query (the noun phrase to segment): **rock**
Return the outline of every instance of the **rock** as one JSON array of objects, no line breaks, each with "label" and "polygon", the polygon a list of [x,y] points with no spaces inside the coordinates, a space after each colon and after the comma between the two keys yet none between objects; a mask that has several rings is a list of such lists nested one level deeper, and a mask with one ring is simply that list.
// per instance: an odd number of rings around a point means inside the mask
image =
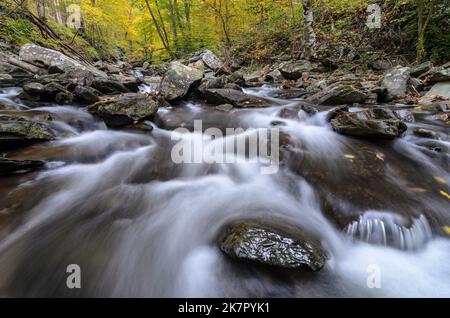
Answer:
[{"label": "rock", "polygon": [[12,80],[13,78],[11,75],[7,74],[0,74],[0,80]]},{"label": "rock", "polygon": [[379,108],[375,108],[357,112],[335,111],[334,116],[330,116],[331,120],[331,125],[335,131],[342,134],[360,137],[388,139],[391,140],[402,135],[407,129],[406,124],[397,117],[392,111]]},{"label": "rock", "polygon": [[111,95],[124,93],[128,93],[131,91],[120,82],[111,80],[99,79],[93,81],[91,87],[95,88],[95,89],[104,94]]},{"label": "rock", "polygon": [[38,169],[43,167],[45,163],[43,161],[31,160],[12,160],[5,158],[0,157],[0,176],[3,176],[12,174],[20,172],[27,172],[29,171]]},{"label": "rock", "polygon": [[88,70],[84,70],[79,68],[71,67],[67,67],[69,68],[65,68],[65,72],[63,74],[59,75],[59,79],[63,82],[64,82],[86,86],[91,86],[94,80],[95,76],[96,75]]},{"label": "rock", "polygon": [[23,69],[11,64],[3,62],[0,62],[0,73],[4,74],[8,74],[14,78],[29,78],[33,77],[33,74],[24,70]]},{"label": "rock", "polygon": [[318,109],[310,105],[302,104],[304,103],[299,103],[298,105],[285,107],[278,112],[277,116],[286,119],[299,119],[299,114],[301,111],[305,113],[310,116],[312,116],[318,113]]},{"label": "rock", "polygon": [[407,85],[410,78],[410,68],[398,66],[388,70],[384,76],[382,83],[382,86],[386,88],[388,92],[390,99],[394,99],[404,97],[407,92]]},{"label": "rock", "polygon": [[412,92],[418,92],[422,90],[424,86],[421,80],[416,78],[410,78],[409,83],[410,87],[412,87]]},{"label": "rock", "polygon": [[323,268],[328,257],[318,241],[308,239],[302,235],[298,235],[294,238],[254,224],[240,224],[230,229],[220,244],[221,250],[232,258],[260,264],[288,269],[308,269],[314,271],[318,271]]},{"label": "rock", "polygon": [[372,69],[379,71],[385,71],[389,69],[393,66],[391,62],[387,60],[375,60],[371,65]]},{"label": "rock", "polygon": [[158,110],[159,106],[159,102],[148,96],[144,95],[130,93],[127,94],[116,96],[96,103],[88,107],[88,111],[103,119],[108,126],[113,127],[121,127],[138,123],[151,118]]},{"label": "rock", "polygon": [[39,96],[44,92],[45,86],[39,83],[33,82],[23,85],[23,89],[27,94],[34,95],[34,96],[37,95]]},{"label": "rock", "polygon": [[266,77],[268,81],[276,83],[281,82],[285,79],[284,78],[282,74],[279,70],[276,70],[269,72]]},{"label": "rock", "polygon": [[439,98],[450,99],[450,81],[446,81],[448,82],[441,82],[437,83],[426,93],[424,97],[420,99],[420,103],[432,103],[433,99]]},{"label": "rock", "polygon": [[327,87],[322,91],[308,98],[308,100],[321,105],[339,105],[343,104],[364,103],[368,96],[363,90],[362,86],[356,82],[337,82]]},{"label": "rock", "polygon": [[182,98],[194,89],[197,88],[204,75],[203,71],[186,66],[180,63],[172,63],[169,70],[167,72],[161,85],[160,92],[163,97],[168,101],[174,101]]},{"label": "rock", "polygon": [[40,101],[48,102],[52,102],[55,101],[60,104],[63,104],[72,100],[72,96],[70,92],[68,91],[62,86],[58,84],[54,83],[50,83],[50,84],[45,85],[43,92],[40,95]]},{"label": "rock", "polygon": [[24,61],[35,65],[41,67],[49,67],[53,65],[63,65],[66,67],[73,67],[89,71],[95,75],[99,77],[106,78],[107,76],[105,73],[99,70],[92,66],[87,65],[63,54],[54,50],[44,48],[34,44],[26,44],[21,47],[19,54],[20,59]]},{"label": "rock", "polygon": [[433,66],[431,62],[429,61],[428,61],[416,66],[415,66],[411,68],[410,73],[411,77],[417,78],[431,70]]},{"label": "rock", "polygon": [[34,143],[50,141],[55,139],[55,136],[51,130],[45,125],[39,122],[37,122],[20,117],[2,115],[4,116],[0,116],[0,147],[10,148],[14,148]]},{"label": "rock", "polygon": [[413,134],[419,137],[431,139],[439,139],[439,135],[435,132],[431,130],[420,128],[418,128],[413,131]]},{"label": "rock", "polygon": [[450,63],[448,63],[444,65],[443,66],[432,69],[430,73],[429,81],[433,83],[437,82],[441,82],[450,81]]},{"label": "rock", "polygon": [[57,64],[55,64],[50,66],[48,69],[48,73],[51,74],[64,74],[67,68],[67,66],[65,64],[61,63]]},{"label": "rock", "polygon": [[244,86],[245,84],[245,80],[244,75],[240,72],[237,71],[228,76],[226,78],[227,83],[231,83],[236,84],[240,86]]},{"label": "rock", "polygon": [[228,112],[232,110],[233,110],[234,106],[230,104],[221,104],[223,105],[216,106],[216,109],[221,111]]},{"label": "rock", "polygon": [[294,61],[285,63],[279,70],[284,78],[286,79],[293,80],[297,80],[301,78],[303,74],[303,73],[312,71],[312,70],[317,67],[310,62],[305,60],[301,61]]},{"label": "rock", "polygon": [[248,95],[243,92],[239,90],[231,89],[207,89],[203,91],[203,95],[209,103],[216,105],[227,104],[231,104],[235,107],[240,107],[244,108],[251,107],[269,107],[270,103],[263,99],[253,96]]},{"label": "rock", "polygon": [[269,96],[274,97],[272,98],[289,99],[293,99],[302,97],[308,94],[308,92],[304,89],[293,88],[289,89],[285,89],[275,90],[271,92],[269,92]]},{"label": "rock", "polygon": [[252,73],[245,76],[245,81],[248,86],[255,86],[251,84],[258,84],[265,81],[266,79],[266,72],[264,69],[260,69],[253,72]]},{"label": "rock", "polygon": [[415,118],[412,112],[408,110],[404,109],[400,110],[397,110],[393,111],[394,115],[400,120],[404,122],[410,123],[414,123],[415,122]]},{"label": "rock", "polygon": [[202,60],[205,65],[212,70],[216,72],[224,69],[224,65],[223,63],[214,53],[207,49],[207,50],[204,51],[202,55]]},{"label": "rock", "polygon": [[150,65],[149,62],[145,61],[147,62],[144,62],[142,66],[142,70],[144,71],[148,69]]},{"label": "rock", "polygon": [[100,100],[98,96],[98,91],[90,87],[86,87],[79,85],[77,85],[72,92],[74,96],[74,101],[80,103],[80,104],[89,105],[93,104],[99,101]]}]

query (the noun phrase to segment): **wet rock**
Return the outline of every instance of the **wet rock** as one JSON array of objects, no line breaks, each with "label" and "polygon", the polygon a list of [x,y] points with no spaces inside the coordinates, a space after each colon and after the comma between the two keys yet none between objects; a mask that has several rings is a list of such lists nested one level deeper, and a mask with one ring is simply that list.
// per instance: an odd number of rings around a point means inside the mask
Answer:
[{"label": "wet rock", "polygon": [[36,170],[43,167],[45,163],[46,162],[34,160],[13,160],[5,158],[0,157],[0,176],[10,175],[15,173],[33,171],[31,170]]},{"label": "wet rock", "polygon": [[303,104],[299,104],[295,106],[285,107],[278,112],[277,116],[282,118],[289,119],[297,119],[299,118],[299,114],[301,111],[305,113],[310,116],[312,116],[318,113],[318,110],[314,107],[310,105]]},{"label": "wet rock", "polygon": [[312,71],[317,66],[310,62],[305,60],[301,61],[293,61],[285,63],[279,70],[284,78],[286,79],[293,80],[297,80],[301,78],[303,74],[303,73]]},{"label": "wet rock", "polygon": [[108,126],[113,127],[122,127],[138,123],[151,118],[158,110],[159,106],[159,102],[151,97],[144,95],[130,93],[127,94],[116,96],[96,103],[88,107],[88,111],[103,119]]},{"label": "wet rock", "polygon": [[99,77],[106,78],[107,76],[104,72],[100,71],[94,67],[85,64],[69,57],[57,51],[41,47],[37,45],[33,44],[27,44],[21,47],[19,54],[20,59],[24,61],[35,65],[39,67],[49,67],[53,65],[63,65],[66,67],[73,67],[78,68],[83,70],[87,70]]},{"label": "wet rock", "polygon": [[234,106],[230,104],[221,104],[223,105],[216,106],[216,109],[221,111],[228,112],[232,110],[233,110]]},{"label": "wet rock", "polygon": [[293,88],[289,89],[285,89],[277,90],[270,92],[269,91],[269,96],[276,98],[285,99],[294,99],[303,97],[308,94],[310,94],[304,89],[296,88]]},{"label": "wet rock", "polygon": [[20,117],[2,115],[4,116],[0,116],[0,147],[13,148],[34,143],[50,141],[55,139],[55,135],[47,126],[42,123]]},{"label": "wet rock", "polygon": [[314,271],[318,271],[322,269],[326,263],[327,257],[319,242],[309,239],[302,235],[298,235],[294,238],[263,227],[255,224],[240,224],[230,229],[220,244],[221,250],[229,256],[236,259],[251,262],[288,269],[308,269]]},{"label": "wet rock", "polygon": [[359,137],[389,139],[391,140],[401,136],[407,129],[406,124],[397,117],[392,111],[384,109],[379,109],[375,108],[357,112],[353,112],[337,111],[331,119],[331,124],[334,130],[339,133]]},{"label": "wet rock", "polygon": [[190,92],[196,88],[197,88],[204,75],[203,71],[186,66],[180,63],[172,63],[169,70],[167,72],[161,85],[160,92],[163,97],[168,101],[174,101],[182,98]]},{"label": "wet rock", "polygon": [[203,62],[207,67],[216,72],[220,70],[223,70],[224,66],[223,62],[212,52],[209,50],[205,50],[202,55],[202,57],[201,57]]},{"label": "wet rock", "polygon": [[412,112],[408,110],[402,109],[403,110],[399,110],[393,111],[394,114],[398,119],[408,123],[413,123],[415,122],[415,118]]},{"label": "wet rock", "polygon": [[413,133],[414,135],[420,137],[430,139],[439,139],[439,135],[435,132],[434,131],[422,128],[418,128],[413,131]]},{"label": "wet rock", "polygon": [[74,96],[74,101],[80,103],[80,104],[89,105],[93,104],[99,101],[98,91],[90,87],[86,87],[79,85],[77,85],[72,92]]},{"label": "wet rock", "polygon": [[32,82],[24,85],[23,84],[23,89],[26,93],[34,96],[38,95],[39,96],[44,92],[45,86],[39,83],[33,82]]},{"label": "wet rock", "polygon": [[408,82],[410,78],[410,68],[406,67],[397,66],[387,71],[383,78],[382,85],[387,89],[390,99],[394,99],[399,98],[405,96],[407,92]]},{"label": "wet rock", "polygon": [[431,62],[429,61],[428,61],[421,64],[411,68],[410,73],[411,77],[413,77],[417,78],[431,70],[433,66]]},{"label": "wet rock", "polygon": [[308,98],[309,101],[323,105],[339,105],[343,104],[364,103],[368,96],[363,90],[362,86],[358,83],[349,81],[350,82],[339,82],[332,84],[324,89],[324,90]]},{"label": "wet rock", "polygon": [[235,107],[240,107],[244,108],[251,107],[269,107],[270,103],[264,99],[253,96],[248,95],[243,92],[239,90],[231,89],[207,89],[203,91],[203,95],[208,102],[215,105],[226,104],[231,104]]},{"label": "wet rock", "polygon": [[93,81],[91,86],[100,92],[107,95],[111,95],[124,93],[128,93],[131,91],[120,82],[111,80],[98,79]]}]

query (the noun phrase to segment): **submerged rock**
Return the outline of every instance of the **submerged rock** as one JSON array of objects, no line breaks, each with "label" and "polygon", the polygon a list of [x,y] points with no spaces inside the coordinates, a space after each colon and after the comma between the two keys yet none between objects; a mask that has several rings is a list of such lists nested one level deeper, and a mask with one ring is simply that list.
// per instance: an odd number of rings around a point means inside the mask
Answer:
[{"label": "submerged rock", "polygon": [[45,163],[46,162],[35,160],[13,160],[5,158],[0,157],[0,176],[3,176],[13,174],[19,172],[25,172],[38,169],[43,167]]},{"label": "submerged rock", "polygon": [[88,107],[88,111],[103,119],[108,126],[113,127],[122,127],[138,123],[150,118],[158,111],[159,106],[159,102],[148,96],[131,93],[113,97],[96,103]]},{"label": "submerged rock", "polygon": [[203,95],[209,103],[216,105],[226,104],[230,104],[236,107],[246,108],[249,107],[269,107],[270,103],[266,100],[254,96],[248,95],[243,92],[239,90],[233,89],[207,89],[203,91]]},{"label": "submerged rock", "polygon": [[205,73],[201,70],[189,67],[184,65],[180,63],[172,63],[169,69],[165,75],[164,79],[161,85],[160,90],[161,95],[168,101],[172,101],[183,98],[185,96],[192,90],[196,88],[200,83]]},{"label": "submerged rock", "polygon": [[258,225],[252,224],[241,224],[232,228],[227,234],[220,244],[221,250],[233,258],[267,265],[290,269],[306,268],[314,271],[318,271],[324,267],[327,257],[319,242],[305,238],[302,234],[295,238],[289,237]]},{"label": "submerged rock", "polygon": [[362,111],[356,112],[336,111],[331,118],[331,124],[334,130],[339,133],[352,136],[372,138],[393,139],[402,135],[407,129],[407,125],[402,121],[398,117],[395,113],[389,110],[381,109],[370,109]]}]

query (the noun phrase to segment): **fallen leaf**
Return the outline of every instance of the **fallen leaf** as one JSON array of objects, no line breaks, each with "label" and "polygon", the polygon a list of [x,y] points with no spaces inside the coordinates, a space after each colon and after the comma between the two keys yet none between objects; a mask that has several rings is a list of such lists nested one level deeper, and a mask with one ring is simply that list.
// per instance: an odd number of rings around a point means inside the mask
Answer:
[{"label": "fallen leaf", "polygon": [[440,177],[436,176],[434,177],[436,181],[442,184],[447,184],[446,180]]},{"label": "fallen leaf", "polygon": [[446,192],[442,190],[441,189],[440,194],[450,200],[450,194],[449,194]]},{"label": "fallen leaf", "polygon": [[445,226],[442,228],[445,233],[450,236],[450,226]]},{"label": "fallen leaf", "polygon": [[423,188],[415,187],[417,188],[407,188],[412,192],[419,193],[423,193],[427,192],[427,190]]},{"label": "fallen leaf", "polygon": [[380,153],[377,153],[376,156],[376,158],[382,161],[384,161],[384,155]]}]

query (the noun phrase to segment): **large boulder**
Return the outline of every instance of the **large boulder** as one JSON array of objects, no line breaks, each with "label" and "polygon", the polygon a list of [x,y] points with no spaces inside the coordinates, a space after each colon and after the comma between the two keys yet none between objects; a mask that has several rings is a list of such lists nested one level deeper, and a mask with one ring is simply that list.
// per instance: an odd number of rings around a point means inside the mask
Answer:
[{"label": "large boulder", "polygon": [[448,63],[440,67],[437,67],[431,70],[429,80],[432,82],[439,82],[450,81],[450,63]]},{"label": "large boulder", "polygon": [[303,60],[299,61],[293,61],[285,63],[279,70],[284,78],[287,79],[292,80],[296,80],[300,79],[305,72],[309,72],[316,68],[317,66],[306,60]]},{"label": "large boulder", "polygon": [[0,176],[3,176],[21,172],[27,172],[29,171],[38,169],[43,167],[45,163],[43,161],[33,160],[13,160],[1,157],[0,158]]},{"label": "large boulder", "polygon": [[421,98],[420,102],[425,104],[430,103],[436,98],[439,98],[450,99],[450,81],[446,81],[448,82],[441,82],[437,83],[427,92],[423,98]]},{"label": "large boulder", "polygon": [[34,143],[44,142],[53,140],[56,138],[53,132],[45,125],[43,123],[21,117],[2,115],[0,118],[0,148],[14,148]]},{"label": "large boulder", "polygon": [[261,98],[249,95],[245,93],[240,90],[232,89],[206,89],[203,91],[203,95],[208,102],[215,105],[230,104],[236,107],[246,108],[251,107],[269,107],[270,103],[266,100]]},{"label": "large boulder", "polygon": [[107,74],[99,70],[94,67],[81,62],[67,56],[57,51],[50,49],[41,47],[37,45],[33,44],[27,44],[21,47],[19,54],[20,59],[24,61],[40,67],[45,67],[47,68],[54,65],[58,65],[64,67],[73,67],[92,72],[95,76],[100,77],[106,78]]},{"label": "large boulder", "polygon": [[144,95],[129,93],[130,94],[119,95],[96,103],[88,107],[88,111],[103,119],[108,126],[113,128],[126,126],[138,123],[150,118],[158,111],[159,105],[159,101],[155,100],[151,97]]},{"label": "large boulder", "polygon": [[390,99],[394,99],[403,97],[407,94],[408,82],[410,78],[410,68],[400,66],[396,66],[385,73],[382,83],[382,86],[386,88]]},{"label": "large boulder", "polygon": [[224,69],[224,63],[211,51],[207,49],[207,50],[204,51],[202,55],[202,60],[205,65],[212,70],[216,72]]},{"label": "large boulder", "polygon": [[295,237],[290,237],[274,230],[268,229],[259,225],[245,223],[232,227],[221,242],[220,245],[221,250],[232,258],[250,262],[290,269],[295,269],[304,268],[314,271],[318,271],[323,268],[327,260],[327,256],[319,242],[315,240],[307,238],[301,234],[296,234]]},{"label": "large boulder", "polygon": [[92,83],[91,87],[95,88],[95,89],[104,94],[111,95],[125,93],[129,93],[130,91],[124,84],[118,81],[103,79],[97,79],[92,82]]},{"label": "large boulder", "polygon": [[336,132],[347,135],[359,137],[389,139],[391,140],[402,135],[407,129],[407,125],[399,118],[401,115],[389,110],[378,108],[374,108],[356,112],[349,112],[344,109],[340,110],[335,110],[329,118],[331,121],[331,125]]},{"label": "large boulder", "polygon": [[309,101],[322,105],[339,105],[343,104],[364,103],[368,96],[364,91],[362,86],[356,82],[348,81],[350,82],[340,82],[334,83],[328,86],[323,90],[319,92],[308,98]]},{"label": "large boulder", "polygon": [[205,73],[201,70],[189,67],[184,65],[180,63],[172,63],[170,67],[165,76],[160,88],[160,94],[168,101],[174,101],[182,98],[188,94],[189,92],[198,87]]}]

